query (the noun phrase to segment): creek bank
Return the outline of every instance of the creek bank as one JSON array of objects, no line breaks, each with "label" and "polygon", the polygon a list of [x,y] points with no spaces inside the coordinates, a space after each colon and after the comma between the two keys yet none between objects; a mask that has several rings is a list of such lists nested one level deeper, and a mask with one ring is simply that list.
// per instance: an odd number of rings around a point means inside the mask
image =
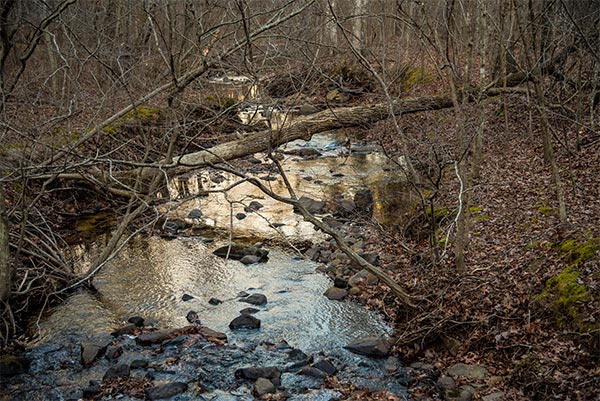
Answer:
[{"label": "creek bank", "polygon": [[[81,341],[74,340],[60,344],[48,344],[35,347],[27,353],[26,358],[31,363],[28,371],[3,379],[10,400],[55,400],[74,399],[107,400],[116,398],[123,400],[147,399],[194,400],[250,400],[269,394],[277,394],[277,399],[300,400],[333,400],[342,398],[341,389],[327,388],[328,376],[374,391],[387,391],[398,397],[406,396],[406,386],[413,380],[395,360],[360,358],[354,362],[331,350],[319,353],[307,354],[283,341],[256,340],[237,345],[228,343],[226,334],[198,325],[191,325],[176,329],[157,329],[151,326],[136,326],[139,331],[134,335],[118,330],[111,337],[108,333]],[[385,364],[396,363],[396,369],[391,373]]]}]

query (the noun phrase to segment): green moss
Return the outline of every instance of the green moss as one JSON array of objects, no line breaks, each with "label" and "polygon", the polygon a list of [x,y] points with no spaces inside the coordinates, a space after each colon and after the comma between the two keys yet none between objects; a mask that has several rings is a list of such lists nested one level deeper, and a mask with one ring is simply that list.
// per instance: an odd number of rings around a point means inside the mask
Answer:
[{"label": "green moss", "polygon": [[556,214],[554,208],[547,206],[539,206],[537,210],[538,212],[547,217],[551,216]]},{"label": "green moss", "polygon": [[554,312],[560,326],[566,326],[573,322],[577,324],[581,319],[578,308],[583,304],[592,300],[592,298],[586,286],[579,283],[579,270],[573,265],[563,270],[560,274],[548,280],[542,293],[538,296],[540,300],[546,303]]},{"label": "green moss", "polygon": [[156,120],[161,114],[161,110],[157,108],[145,105],[141,105],[136,107],[131,111],[124,116],[124,118],[129,119],[135,119],[139,120],[143,122],[147,122]]},{"label": "green moss", "polygon": [[478,213],[482,211],[483,211],[483,207],[479,206],[471,206],[469,209],[469,211],[473,214]]},{"label": "green moss", "polygon": [[423,84],[428,83],[433,81],[434,77],[426,68],[420,67],[406,67],[403,72],[402,82],[402,90],[406,91],[419,84]]},{"label": "green moss", "polygon": [[566,240],[559,244],[558,248],[561,253],[568,255],[575,264],[593,259],[596,255],[596,253],[600,248],[600,238],[592,238],[586,241],[580,241],[573,239]]}]

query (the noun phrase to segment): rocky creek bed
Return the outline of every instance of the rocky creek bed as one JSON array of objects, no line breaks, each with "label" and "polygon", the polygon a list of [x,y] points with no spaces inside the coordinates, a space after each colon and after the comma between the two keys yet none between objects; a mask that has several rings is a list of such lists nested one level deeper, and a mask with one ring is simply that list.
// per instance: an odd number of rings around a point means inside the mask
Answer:
[{"label": "rocky creek bed", "polygon": [[[189,400],[248,400],[257,399],[322,400],[362,399],[373,392],[388,400],[409,399],[409,388],[429,388],[442,394],[445,400],[471,400],[489,376],[485,368],[473,365],[455,366],[443,372],[428,364],[416,363],[406,368],[393,354],[391,328],[384,323],[382,317],[347,299],[378,283],[376,278],[366,271],[358,271],[349,258],[331,242],[288,210],[259,195],[247,196],[248,188],[240,189],[240,200],[221,208],[219,198],[199,196],[203,188],[229,185],[228,177],[210,173],[206,181],[193,176],[195,191],[185,182],[183,191],[193,199],[178,203],[162,226],[160,236],[140,235],[93,279],[97,292],[82,291],[73,295],[37,328],[42,337],[20,354],[0,357],[1,400],[156,399]],[[381,220],[398,213],[397,204],[383,205],[390,191],[402,190],[398,182],[379,181],[394,165],[369,150],[358,152],[358,157],[338,154],[347,150],[326,136],[317,138],[318,151],[304,144],[288,151],[287,171],[298,188],[304,188],[301,200],[305,207],[339,232],[358,254],[374,265],[390,263],[388,256],[375,254],[366,225],[376,212]],[[251,229],[249,237],[262,237],[271,232],[313,241],[301,254],[291,255],[288,251],[247,244],[228,246],[198,235],[198,229],[229,227],[230,213],[235,216],[234,230]],[[101,240],[81,251],[87,255],[101,250]],[[280,178],[268,171],[263,179],[276,187]],[[318,195],[324,184],[330,192]],[[257,172],[265,175],[265,166]]]}]

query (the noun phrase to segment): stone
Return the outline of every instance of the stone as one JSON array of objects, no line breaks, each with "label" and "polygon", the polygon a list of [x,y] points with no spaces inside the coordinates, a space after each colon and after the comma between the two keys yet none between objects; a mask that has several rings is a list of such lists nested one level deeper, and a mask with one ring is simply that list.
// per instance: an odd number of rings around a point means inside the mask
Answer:
[{"label": "stone", "polygon": [[244,213],[236,213],[235,217],[237,218],[235,219],[242,220],[244,219],[248,216]]},{"label": "stone", "polygon": [[105,358],[109,360],[117,360],[123,353],[123,348],[120,346],[108,346],[106,349],[105,354]]},{"label": "stone", "polygon": [[136,343],[140,345],[149,345],[154,344],[161,343],[171,337],[171,330],[165,330],[160,330],[153,332],[146,333],[139,335],[136,339]]},{"label": "stone", "polygon": [[268,302],[267,297],[263,294],[256,293],[256,294],[249,295],[249,296],[239,300],[239,302],[249,303],[250,304],[259,306],[264,305]]},{"label": "stone", "polygon": [[124,326],[112,332],[111,331],[111,336],[118,337],[122,335],[133,335],[140,330],[137,326],[133,324],[129,324],[129,325]]},{"label": "stone", "polygon": [[448,376],[443,376],[439,378],[438,379],[436,383],[438,387],[442,389],[449,390],[456,388],[456,384],[453,378]]},{"label": "stone", "polygon": [[474,395],[468,390],[461,388],[456,389],[447,389],[442,392],[442,399],[445,401],[471,401]]},{"label": "stone", "polygon": [[334,287],[345,289],[348,287],[348,281],[345,279],[341,277],[335,277],[334,282]]},{"label": "stone", "polygon": [[119,364],[109,368],[105,373],[102,380],[105,381],[116,378],[124,378],[129,377],[130,373],[130,366],[127,364]]},{"label": "stone", "polygon": [[227,341],[227,335],[224,333],[211,329],[207,327],[200,327],[198,331],[198,333],[202,335],[207,338],[213,338],[224,341]]},{"label": "stone", "polygon": [[501,391],[499,391],[484,396],[482,397],[482,401],[499,401],[503,399],[505,395],[505,393]]},{"label": "stone", "polygon": [[223,303],[224,302],[216,298],[210,298],[208,302],[211,305],[215,305],[213,306],[219,305]]},{"label": "stone", "polygon": [[336,287],[331,287],[325,291],[324,296],[331,300],[341,300],[345,298],[348,294],[348,291],[344,289]]},{"label": "stone", "polygon": [[353,287],[349,289],[348,292],[349,295],[354,296],[358,295],[363,291],[358,287]]},{"label": "stone", "polygon": [[447,371],[448,374],[454,377],[458,377],[460,376],[472,379],[483,379],[487,377],[488,373],[487,369],[485,367],[477,365],[458,363],[449,368]]},{"label": "stone", "polygon": [[133,316],[128,319],[128,322],[136,326],[137,327],[143,327],[145,322],[144,318],[143,318],[139,316]]},{"label": "stone", "polygon": [[[81,361],[83,366],[89,366],[99,357],[103,354],[107,347],[108,346],[89,342],[83,342],[80,344],[81,352]],[[0,365],[0,372],[4,371]]]},{"label": "stone", "polygon": [[372,274],[365,269],[361,270],[348,279],[348,284],[353,287],[361,285],[375,285],[378,281],[377,277]]},{"label": "stone", "polygon": [[241,263],[246,265],[255,264],[259,262],[259,257],[255,255],[246,255],[240,259],[240,261]]},{"label": "stone", "polygon": [[[302,196],[297,202],[304,207],[309,213],[314,214],[322,214],[324,206],[325,206],[325,202],[316,200],[305,196]],[[294,212],[298,213],[298,210],[297,206],[294,206]]]},{"label": "stone", "polygon": [[319,379],[324,379],[329,375],[323,371],[317,368],[310,366],[303,368],[299,370],[297,374],[305,376],[307,376]]},{"label": "stone", "polygon": [[326,373],[327,376],[332,376],[336,374],[337,373],[337,369],[329,359],[323,359],[313,364],[312,367],[313,367],[322,371]]},{"label": "stone", "polygon": [[0,377],[4,377],[13,376],[26,373],[28,372],[30,366],[30,362],[27,358],[20,356],[8,354],[0,355]]},{"label": "stone", "polygon": [[232,243],[231,246],[224,246],[217,249],[212,253],[218,256],[224,258],[229,257],[229,259],[238,260],[242,259],[245,255],[253,255],[258,257],[260,262],[264,262],[268,260],[268,251],[259,247],[252,245],[248,245]]},{"label": "stone", "polygon": [[256,329],[260,328],[261,321],[252,315],[245,314],[239,316],[234,319],[229,323],[229,327],[231,330],[244,329]]},{"label": "stone", "polygon": [[181,382],[175,382],[167,384],[146,389],[145,392],[148,399],[152,400],[167,399],[187,391],[188,389],[188,384]]},{"label": "stone", "polygon": [[371,253],[360,253],[359,255],[369,263],[374,266],[380,266],[381,262],[378,254],[370,252]]},{"label": "stone", "polygon": [[147,367],[148,367],[149,363],[147,360],[143,359],[135,359],[137,360],[133,360],[130,364],[130,369],[143,369]]},{"label": "stone", "polygon": [[244,211],[247,213],[251,213],[252,212],[257,211],[264,207],[260,202],[256,201],[252,201],[248,206],[244,207]]},{"label": "stone", "polygon": [[186,302],[191,300],[194,299],[194,296],[187,294],[183,294],[182,299],[182,301]]},{"label": "stone", "polygon": [[198,209],[194,209],[189,212],[187,217],[191,219],[199,219],[203,217],[203,212]]},{"label": "stone", "polygon": [[100,384],[95,380],[91,380],[88,387],[83,388],[82,393],[82,398],[85,399],[92,399],[96,396],[102,393],[102,390]]},{"label": "stone", "polygon": [[365,337],[357,340],[343,347],[356,354],[363,355],[376,358],[383,358],[388,356],[390,351],[390,345],[389,341],[383,338],[375,337]]},{"label": "stone", "polygon": [[254,385],[254,391],[257,396],[263,396],[263,395],[276,392],[276,388],[274,384],[268,379],[263,377],[259,377],[256,381]]},{"label": "stone", "polygon": [[186,315],[186,319],[189,323],[193,324],[197,324],[200,325],[201,323],[198,313],[192,310],[190,310]]},{"label": "stone", "polygon": [[239,379],[256,380],[259,378],[275,379],[279,379],[281,375],[281,371],[276,367],[246,367],[235,370],[235,377]]},{"label": "stone", "polygon": [[251,307],[247,307],[239,311],[240,314],[254,314],[260,311],[259,309]]}]

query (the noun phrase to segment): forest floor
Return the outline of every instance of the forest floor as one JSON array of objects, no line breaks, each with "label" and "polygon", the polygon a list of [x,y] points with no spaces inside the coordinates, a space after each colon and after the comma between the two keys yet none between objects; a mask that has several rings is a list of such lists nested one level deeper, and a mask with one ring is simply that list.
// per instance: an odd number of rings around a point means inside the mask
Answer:
[{"label": "forest floor", "polygon": [[[414,360],[434,365],[440,372],[458,362],[482,364],[492,373],[485,391],[503,391],[505,400],[546,399],[585,400],[598,399],[600,386],[599,349],[599,301],[600,269],[598,224],[600,216],[600,153],[597,133],[580,131],[582,147],[576,151],[574,132],[558,128],[557,136],[565,146],[555,145],[567,206],[568,226],[560,225],[555,187],[550,168],[544,161],[537,115],[529,116],[525,98],[507,99],[507,108],[498,100],[485,104],[485,125],[480,173],[469,192],[470,227],[465,255],[467,268],[461,272],[455,268],[451,241],[446,246],[447,256],[436,265],[431,263],[431,253],[428,241],[416,241],[402,229],[375,231],[385,262],[398,266],[392,273],[398,282],[404,283],[413,294],[430,300],[416,316],[405,316],[403,307],[386,297],[386,288],[377,285],[364,301],[383,309],[397,320],[397,350],[405,361]],[[420,156],[435,149],[440,153],[458,149],[456,121],[452,109],[406,116],[401,121],[403,132],[417,144],[423,144]],[[455,177],[453,165],[448,165],[435,205],[449,211],[440,224],[438,238],[441,247],[454,218],[451,212],[458,207],[459,183]],[[468,105],[464,115],[478,116],[480,110],[474,105]],[[380,128],[371,129],[371,140],[382,138]],[[405,247],[418,250],[416,255],[406,255]],[[468,122],[471,132],[476,131],[476,122]],[[416,390],[427,395],[428,390],[422,386]],[[387,143],[393,150],[394,140]]]}]

